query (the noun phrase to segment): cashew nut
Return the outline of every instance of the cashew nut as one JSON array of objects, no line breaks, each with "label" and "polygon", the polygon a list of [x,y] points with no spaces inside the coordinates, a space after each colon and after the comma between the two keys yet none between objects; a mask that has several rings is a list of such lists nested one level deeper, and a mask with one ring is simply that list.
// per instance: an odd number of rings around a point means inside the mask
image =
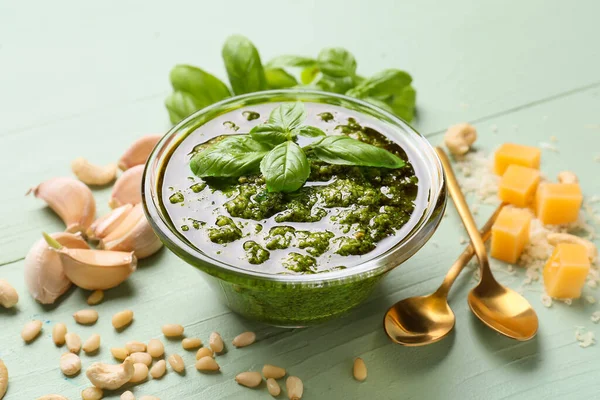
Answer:
[{"label": "cashew nut", "polygon": [[2,360],[0,360],[0,398],[1,400],[4,396],[7,390],[8,386],[8,372],[7,368]]},{"label": "cashew nut", "polygon": [[583,245],[587,249],[589,261],[593,263],[597,259],[598,251],[594,243],[588,240],[571,234],[563,233],[549,233],[547,237],[548,242],[552,245],[555,246],[561,243],[567,243],[578,244]]},{"label": "cashew nut", "polygon": [[454,155],[463,155],[467,153],[477,138],[477,133],[476,128],[467,123],[461,123],[449,127],[444,136],[444,142],[449,151]]},{"label": "cashew nut", "polygon": [[561,183],[570,184],[574,183],[578,183],[578,177],[571,171],[563,171],[558,174],[558,181]]},{"label": "cashew nut", "polygon": [[81,182],[90,185],[99,185],[97,186],[105,185],[111,182],[116,178],[117,168],[117,164],[109,164],[105,166],[99,166],[92,164],[81,156],[72,161],[71,166],[72,171]]},{"label": "cashew nut", "polygon": [[17,292],[7,281],[0,279],[0,305],[6,308],[11,308],[17,304],[19,297]]},{"label": "cashew nut", "polygon": [[93,385],[101,389],[115,390],[119,388],[129,381],[134,376],[134,365],[130,358],[126,358],[122,364],[113,365],[97,362],[92,364],[86,371],[86,375]]}]

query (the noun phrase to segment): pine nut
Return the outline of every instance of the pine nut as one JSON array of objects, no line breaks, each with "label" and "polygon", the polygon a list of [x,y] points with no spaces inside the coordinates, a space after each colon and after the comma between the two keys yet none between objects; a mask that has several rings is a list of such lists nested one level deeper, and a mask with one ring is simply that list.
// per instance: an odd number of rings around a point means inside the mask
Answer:
[{"label": "pine nut", "polygon": [[5,308],[11,308],[15,306],[18,302],[19,298],[18,293],[10,283],[0,278],[0,305]]},{"label": "pine nut", "polygon": [[182,336],[184,332],[184,328],[182,325],[176,324],[167,324],[162,326],[162,330],[163,334],[167,337],[177,337]]},{"label": "pine nut", "polygon": [[87,299],[87,304],[90,305],[96,305],[103,301],[104,296],[104,292],[101,290],[94,290]]},{"label": "pine nut", "polygon": [[126,391],[121,395],[120,400],[135,400],[135,397],[131,391]]},{"label": "pine nut", "polygon": [[266,364],[264,366],[262,370],[263,376],[267,379],[271,378],[275,379],[279,379],[285,376],[286,372],[287,371],[283,368],[272,365]]},{"label": "pine nut", "polygon": [[300,378],[293,376],[289,376],[286,381],[286,385],[287,389],[288,397],[291,400],[301,400],[303,393],[303,384]]},{"label": "pine nut", "polygon": [[76,333],[68,332],[65,336],[66,345],[68,350],[72,353],[79,353],[81,348],[81,339]]},{"label": "pine nut", "polygon": [[204,357],[210,357],[214,358],[214,353],[211,348],[203,347],[198,350],[196,354],[196,360],[197,360]]},{"label": "pine nut", "polygon": [[67,332],[67,328],[65,324],[63,323],[58,323],[53,327],[52,336],[53,342],[54,342],[56,346],[61,346],[65,344],[65,336]]},{"label": "pine nut", "polygon": [[129,310],[124,310],[113,315],[112,320],[112,324],[115,329],[120,329],[128,325],[132,322],[134,316],[133,311]]},{"label": "pine nut", "polygon": [[182,345],[183,349],[187,350],[191,350],[199,347],[202,346],[202,340],[198,338],[186,338],[182,340]]},{"label": "pine nut", "polygon": [[75,354],[68,352],[70,353],[64,353],[60,358],[60,363],[59,361],[60,368],[64,375],[71,376],[77,374],[81,369],[81,361],[79,357]]},{"label": "pine nut", "polygon": [[134,369],[134,373],[132,377],[129,381],[131,383],[137,383],[147,379],[148,373],[149,373],[148,366],[142,363],[136,363],[133,365]]},{"label": "pine nut", "polygon": [[93,334],[85,341],[82,348],[83,350],[86,354],[95,352],[99,349],[101,341],[101,337],[97,334]]},{"label": "pine nut", "polygon": [[220,368],[218,364],[214,359],[214,358],[207,356],[201,358],[196,361],[195,366],[197,370],[202,372],[213,371],[218,371]]},{"label": "pine nut", "polygon": [[168,361],[173,370],[178,373],[182,373],[184,371],[185,367],[182,357],[177,354],[173,354],[168,357]]},{"label": "pine nut", "polygon": [[145,366],[150,366],[152,363],[152,356],[150,356],[150,354],[142,352],[137,352],[132,354],[131,353],[130,357],[133,363],[141,363],[147,365]]},{"label": "pine nut", "polygon": [[101,400],[103,397],[103,390],[99,388],[93,386],[87,388],[82,391],[81,395],[83,400]]},{"label": "pine nut", "polygon": [[78,324],[88,325],[95,324],[98,319],[98,312],[95,310],[90,309],[86,309],[84,310],[80,310],[73,314],[73,316],[75,320]]},{"label": "pine nut", "polygon": [[235,337],[232,342],[233,345],[238,348],[248,346],[254,343],[256,339],[256,334],[253,332],[245,332]]},{"label": "pine nut", "polygon": [[8,388],[8,382],[9,378],[8,374],[8,370],[6,366],[2,360],[0,360],[0,398],[1,400],[4,396]]},{"label": "pine nut", "polygon": [[21,336],[24,341],[28,343],[35,339],[41,331],[42,327],[42,322],[38,320],[34,320],[25,324],[24,328],[22,329]]},{"label": "pine nut", "polygon": [[224,344],[222,338],[219,333],[215,332],[212,332],[209,338],[209,345],[212,350],[216,353],[218,353],[222,352],[224,348]]},{"label": "pine nut", "polygon": [[154,364],[150,370],[150,375],[151,375],[153,379],[160,379],[166,372],[166,364],[165,360],[159,360]]},{"label": "pine nut", "polygon": [[164,353],[164,346],[160,340],[156,339],[151,339],[148,343],[147,347],[147,351],[152,357],[156,358],[161,357]]},{"label": "pine nut", "polygon": [[110,351],[114,358],[118,360],[123,360],[129,356],[129,353],[127,349],[125,348],[111,348]]},{"label": "pine nut", "polygon": [[127,342],[125,347],[129,353],[130,354],[132,354],[138,352],[145,352],[146,350],[146,346],[144,343],[137,341],[131,341]]},{"label": "pine nut", "polygon": [[280,386],[279,385],[274,378],[268,378],[266,382],[267,382],[267,388],[269,393],[274,397],[278,396],[280,394],[281,390]]},{"label": "pine nut", "polygon": [[355,379],[362,382],[363,381],[367,378],[367,367],[362,358],[359,357],[354,360],[353,371],[353,375]]},{"label": "pine nut", "polygon": [[262,375],[258,372],[250,371],[252,372],[243,372],[235,376],[235,381],[239,384],[250,388],[254,388],[260,385],[262,381]]}]

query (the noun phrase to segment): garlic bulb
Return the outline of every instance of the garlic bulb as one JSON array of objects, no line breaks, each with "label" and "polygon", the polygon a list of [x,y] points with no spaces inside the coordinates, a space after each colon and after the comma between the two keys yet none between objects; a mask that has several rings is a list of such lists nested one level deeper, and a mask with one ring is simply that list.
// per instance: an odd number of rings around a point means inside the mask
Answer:
[{"label": "garlic bulb", "polygon": [[[34,299],[43,304],[52,304],[65,292],[70,288],[71,282],[65,275],[59,254],[49,248],[48,244],[44,239],[40,239],[30,249],[25,259],[24,272],[25,282],[29,292]],[[74,249],[89,249],[87,243],[82,239],[80,235],[68,233],[56,233],[51,235],[55,240],[63,246]]]}]

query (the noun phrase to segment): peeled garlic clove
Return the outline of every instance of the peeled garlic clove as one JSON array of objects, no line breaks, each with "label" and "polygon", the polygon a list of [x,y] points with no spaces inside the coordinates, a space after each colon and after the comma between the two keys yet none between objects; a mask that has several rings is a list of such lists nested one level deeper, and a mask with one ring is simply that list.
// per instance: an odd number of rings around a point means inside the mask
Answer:
[{"label": "peeled garlic clove", "polygon": [[126,204],[136,204],[141,203],[141,185],[144,165],[138,165],[127,170],[118,178],[114,186],[109,203],[110,208],[116,208]]},{"label": "peeled garlic clove", "polygon": [[121,224],[109,235],[100,241],[100,248],[113,251],[133,251],[136,257],[140,259],[147,257],[155,253],[162,247],[162,243],[152,229],[146,217],[143,212],[142,205],[138,203]]},{"label": "peeled garlic clove", "polygon": [[117,168],[116,164],[109,164],[104,166],[100,166],[92,164],[83,157],[79,157],[72,161],[71,166],[72,171],[77,177],[82,182],[89,185],[105,185],[111,182],[116,178]]},{"label": "peeled garlic clove", "polygon": [[162,136],[160,135],[146,135],[135,141],[126,151],[119,160],[118,165],[120,169],[124,171],[134,166],[144,164],[155,146]]},{"label": "peeled garlic clove", "polygon": [[109,251],[85,249],[70,249],[62,246],[50,236],[44,233],[44,237],[49,245],[60,257],[65,275],[76,285],[82,288],[90,290],[105,290],[117,286],[128,278],[131,273],[135,271],[137,264],[137,259],[132,252]]},{"label": "peeled garlic clove", "polygon": [[66,231],[71,233],[84,232],[92,223],[95,217],[96,207],[95,201],[91,190],[83,183],[75,179],[67,177],[57,177],[44,182],[29,191],[28,193],[33,192],[34,196],[43,199],[53,211],[57,213],[67,227]]},{"label": "peeled garlic clove", "polygon": [[127,204],[113,210],[107,214],[97,219],[88,229],[86,233],[89,239],[101,239],[107,236],[123,222],[133,208],[132,204]]},{"label": "peeled garlic clove", "polygon": [[[26,285],[32,297],[39,302],[43,304],[52,304],[65,292],[70,288],[71,282],[64,273],[63,266],[60,257],[56,252],[49,248],[48,244],[45,239],[41,239],[32,246],[27,255],[24,264],[24,275]],[[56,233],[51,235],[59,244],[67,248],[74,249],[89,249],[89,247],[80,235],[68,233]]]}]

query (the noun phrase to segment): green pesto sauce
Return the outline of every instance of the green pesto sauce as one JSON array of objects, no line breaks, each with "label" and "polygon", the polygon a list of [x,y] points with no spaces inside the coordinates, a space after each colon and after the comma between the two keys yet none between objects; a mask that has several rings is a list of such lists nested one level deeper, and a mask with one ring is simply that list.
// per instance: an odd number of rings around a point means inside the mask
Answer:
[{"label": "green pesto sauce", "polygon": [[[364,142],[387,149],[407,161],[404,167],[396,169],[334,165],[327,164],[308,154],[311,167],[310,177],[304,187],[293,193],[268,192],[263,178],[259,173],[235,178],[194,178],[191,187],[189,181],[183,190],[169,178],[169,173],[181,181],[189,175],[189,165],[180,165],[171,169],[172,160],[163,180],[178,191],[167,196],[169,202],[164,203],[172,220],[186,222],[179,230],[197,247],[208,254],[239,267],[267,271],[271,273],[302,274],[332,271],[360,263],[360,258],[377,249],[384,241],[388,247],[394,243],[389,241],[409,220],[415,209],[415,201],[418,191],[418,178],[404,150],[381,133],[371,124],[362,126],[359,113],[334,112],[334,106],[306,103],[311,123],[330,134],[343,134]],[[212,125],[213,129],[199,129],[186,139],[188,163],[192,154],[202,150],[223,138],[223,127],[230,130],[235,127],[243,134],[262,121],[260,115],[269,115],[264,106],[259,112],[241,109],[223,115]],[[189,229],[189,222],[195,230]]]}]

